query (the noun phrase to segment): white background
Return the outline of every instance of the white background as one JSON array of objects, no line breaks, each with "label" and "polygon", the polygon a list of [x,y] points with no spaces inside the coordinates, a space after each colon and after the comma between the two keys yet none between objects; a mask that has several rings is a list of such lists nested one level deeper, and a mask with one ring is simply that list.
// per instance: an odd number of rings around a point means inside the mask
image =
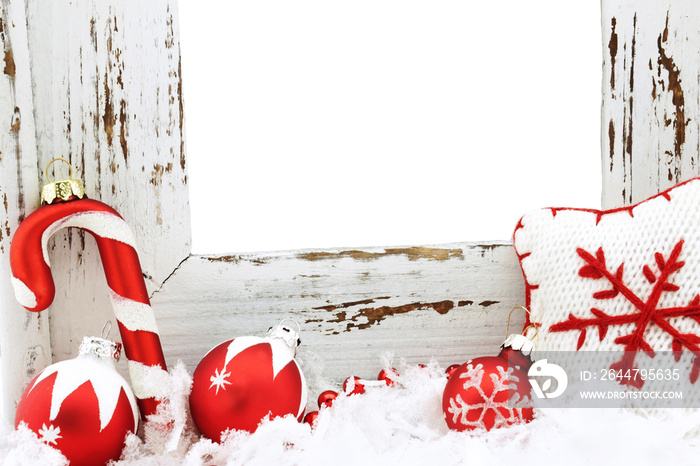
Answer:
[{"label": "white background", "polygon": [[193,0],[179,2],[187,145],[194,251],[200,253],[260,251],[305,248],[414,245],[509,239],[520,216],[528,211],[547,206],[600,207],[600,105],[602,53],[599,2],[548,0],[479,2],[463,0],[248,0],[217,3],[215,10]]}]

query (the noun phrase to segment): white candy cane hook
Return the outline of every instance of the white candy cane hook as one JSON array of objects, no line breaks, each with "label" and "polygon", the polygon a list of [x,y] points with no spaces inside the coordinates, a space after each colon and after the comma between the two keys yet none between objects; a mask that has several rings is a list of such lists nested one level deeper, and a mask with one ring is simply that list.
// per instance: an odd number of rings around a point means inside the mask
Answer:
[{"label": "white candy cane hook", "polygon": [[[150,303],[132,232],[121,216],[112,208],[101,202],[85,198],[73,200],[77,197],[65,192],[77,180],[63,180],[46,186],[57,185],[47,191],[57,195],[47,201],[53,203],[41,207],[26,218],[18,227],[11,242],[10,257],[13,284],[17,300],[30,311],[38,312],[48,308],[54,299],[55,287],[50,268],[47,246],[49,238],[61,228],[76,227],[91,233],[95,237],[102,261],[113,307],[128,364],[133,389],[143,416],[155,413],[158,404],[156,398],[164,396],[164,385],[159,389],[149,388],[160,384],[146,383],[146,377],[163,377],[167,370],[154,315]],[[48,199],[42,192],[42,200]]]}]

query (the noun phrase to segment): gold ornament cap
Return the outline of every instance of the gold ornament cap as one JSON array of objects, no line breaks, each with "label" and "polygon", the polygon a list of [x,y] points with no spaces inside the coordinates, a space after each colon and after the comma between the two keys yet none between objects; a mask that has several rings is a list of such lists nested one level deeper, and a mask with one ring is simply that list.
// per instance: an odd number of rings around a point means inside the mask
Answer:
[{"label": "gold ornament cap", "polygon": [[[72,167],[68,161],[62,158],[55,158],[46,166],[45,175],[49,183],[43,186],[41,193],[41,204],[51,204],[61,202],[65,202],[86,197],[85,189],[81,181],[72,178],[73,171]],[[58,161],[62,161],[69,165],[69,180],[52,181],[48,175],[48,171],[52,164]]]}]

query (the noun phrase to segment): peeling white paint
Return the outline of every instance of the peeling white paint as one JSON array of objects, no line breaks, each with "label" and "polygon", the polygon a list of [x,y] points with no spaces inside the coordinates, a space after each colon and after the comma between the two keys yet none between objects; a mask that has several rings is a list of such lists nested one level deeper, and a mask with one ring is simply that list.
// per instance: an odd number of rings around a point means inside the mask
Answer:
[{"label": "peeling white paint", "polygon": [[700,174],[700,57],[697,52],[700,42],[700,4],[692,0],[662,0],[651,2],[632,2],[621,0],[604,0],[602,4],[603,62],[602,154],[603,172],[603,208],[611,208],[637,203],[650,196]]}]

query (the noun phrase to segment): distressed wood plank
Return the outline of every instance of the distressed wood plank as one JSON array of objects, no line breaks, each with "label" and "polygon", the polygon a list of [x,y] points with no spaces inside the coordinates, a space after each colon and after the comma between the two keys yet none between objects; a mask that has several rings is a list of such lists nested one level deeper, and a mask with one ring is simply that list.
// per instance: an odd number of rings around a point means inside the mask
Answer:
[{"label": "distressed wood plank", "polygon": [[2,404],[0,411],[13,417],[16,402],[24,386],[47,364],[51,362],[51,353],[48,315],[39,315],[28,312],[16,302],[10,279],[9,250],[11,235],[26,215],[38,206],[38,199],[26,195],[26,192],[34,192],[38,189],[37,162],[33,99],[30,76],[29,54],[26,30],[25,2],[15,0],[1,0],[0,5],[0,116],[0,207],[2,211],[0,218],[0,374],[2,381]]},{"label": "distressed wood plank", "polygon": [[[238,336],[263,334],[268,327],[287,317],[295,319],[302,328],[300,358],[310,376],[341,381],[349,375],[376,377],[382,352],[389,351],[411,363],[426,363],[433,357],[443,364],[462,363],[472,356],[495,353],[505,337],[507,315],[513,307],[524,303],[524,289],[517,259],[510,243],[456,244],[428,247],[352,249],[218,256],[190,256],[152,298],[163,339],[166,356],[170,361],[182,359],[191,371],[207,351],[217,343]],[[523,315],[516,315],[510,329],[518,332],[523,327]]]},{"label": "distressed wood plank", "polygon": [[699,174],[698,155],[700,151],[700,56],[697,52],[700,41],[700,4],[692,0],[667,0],[651,2],[633,2],[618,0],[602,0],[603,57],[603,107],[602,114],[603,208],[609,208],[637,203],[652,195]]}]

